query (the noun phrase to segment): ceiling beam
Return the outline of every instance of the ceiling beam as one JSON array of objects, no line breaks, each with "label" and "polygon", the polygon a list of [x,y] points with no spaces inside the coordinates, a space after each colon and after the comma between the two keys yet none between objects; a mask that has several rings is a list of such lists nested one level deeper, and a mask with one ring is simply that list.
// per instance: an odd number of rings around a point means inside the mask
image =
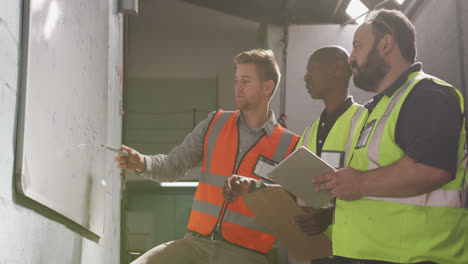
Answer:
[{"label": "ceiling beam", "polygon": [[350,0],[339,0],[332,14],[332,18],[335,19],[336,19],[336,15],[337,16],[340,9],[345,9],[341,6],[345,5],[346,6],[349,4]]}]

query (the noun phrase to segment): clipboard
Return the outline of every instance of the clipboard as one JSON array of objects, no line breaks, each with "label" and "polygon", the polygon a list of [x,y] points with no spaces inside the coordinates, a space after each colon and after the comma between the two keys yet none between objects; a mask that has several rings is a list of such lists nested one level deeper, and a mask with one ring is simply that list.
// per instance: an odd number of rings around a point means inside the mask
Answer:
[{"label": "clipboard", "polygon": [[307,214],[296,202],[286,190],[280,187],[274,186],[241,196],[243,201],[256,216],[257,218],[268,231],[278,239],[279,243],[283,246],[293,255],[296,260],[309,260],[330,257],[332,254],[332,247],[331,243],[324,234],[310,236],[302,232],[295,224],[295,217],[299,215],[303,215]]},{"label": "clipboard", "polygon": [[303,146],[300,146],[285,159],[281,162],[269,173],[268,177],[276,182],[284,188],[302,200],[308,205],[314,208],[319,208],[323,206],[328,202],[334,198],[334,196],[329,196],[327,191],[323,190],[319,192],[315,192],[316,185],[311,182],[312,178],[319,176],[323,174],[335,171],[336,169],[309,150]]}]

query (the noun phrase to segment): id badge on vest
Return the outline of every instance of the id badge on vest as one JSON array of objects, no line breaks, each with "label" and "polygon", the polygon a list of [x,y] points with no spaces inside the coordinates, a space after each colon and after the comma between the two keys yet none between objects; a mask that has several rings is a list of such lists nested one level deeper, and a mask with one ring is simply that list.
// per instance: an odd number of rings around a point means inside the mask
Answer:
[{"label": "id badge on vest", "polygon": [[322,150],[321,156],[321,160],[322,159],[330,165],[334,167],[335,169],[339,169],[343,167],[344,163],[344,157],[345,152],[341,151],[332,151]]},{"label": "id badge on vest", "polygon": [[367,144],[368,140],[375,125],[376,121],[377,120],[373,120],[367,124],[366,125],[362,131],[358,141],[356,145],[355,149],[362,148],[364,148]]},{"label": "id badge on vest", "polygon": [[277,164],[278,163],[262,155],[258,155],[254,168],[252,172],[255,176],[271,181],[273,183],[274,181],[269,179],[268,176],[270,172],[274,169]]}]

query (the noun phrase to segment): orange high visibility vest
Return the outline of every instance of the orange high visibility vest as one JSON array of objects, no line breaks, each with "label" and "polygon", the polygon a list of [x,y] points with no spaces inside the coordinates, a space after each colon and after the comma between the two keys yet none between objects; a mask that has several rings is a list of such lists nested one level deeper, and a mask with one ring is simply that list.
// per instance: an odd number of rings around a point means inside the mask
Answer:
[{"label": "orange high visibility vest", "polygon": [[238,125],[236,121],[239,111],[227,112],[220,110],[214,116],[206,133],[204,141],[204,160],[199,183],[192,206],[188,229],[207,236],[212,233],[217,224],[225,241],[263,253],[268,253],[276,239],[264,228],[245,204],[240,196],[235,202],[229,204],[225,203],[222,194],[222,190],[226,179],[233,174],[245,176],[260,180],[253,172],[258,158],[271,160],[277,163],[291,153],[300,137],[277,124],[269,138],[266,134],[259,139],[241,159],[240,163],[236,164],[238,152]]}]

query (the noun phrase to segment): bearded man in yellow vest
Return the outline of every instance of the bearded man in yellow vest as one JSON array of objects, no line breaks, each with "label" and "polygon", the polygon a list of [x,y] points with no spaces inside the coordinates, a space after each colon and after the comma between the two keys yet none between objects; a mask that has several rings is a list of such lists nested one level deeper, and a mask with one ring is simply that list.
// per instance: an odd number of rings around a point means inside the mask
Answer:
[{"label": "bearded man in yellow vest", "polygon": [[365,106],[368,110],[367,119],[360,132],[353,139],[352,148],[347,161],[347,167],[311,180],[319,185],[315,191],[326,190],[337,196],[335,208],[333,231],[333,263],[423,263],[456,264],[468,263],[468,211],[463,197],[466,192],[466,179],[463,166],[465,135],[463,116],[464,107],[463,98],[459,91],[444,81],[424,73],[420,63],[414,63],[416,54],[415,31],[413,25],[399,10],[379,10],[368,16],[367,21],[358,28],[353,38],[353,50],[349,59],[356,86],[367,91],[373,91],[378,94]]},{"label": "bearded man in yellow vest", "polygon": [[155,247],[133,262],[133,264],[167,263],[174,264],[191,264],[243,263],[268,264],[265,254],[271,250],[276,238],[261,225],[241,199],[231,203],[225,202],[222,193],[225,180],[233,174],[241,175],[254,179],[261,179],[254,173],[257,165],[261,163],[276,164],[289,155],[297,143],[299,137],[278,124],[273,112],[269,108],[269,103],[280,81],[280,72],[272,51],[258,49],[240,53],[235,58],[237,69],[236,73],[235,96],[237,111],[225,111],[221,110],[211,113],[208,118],[198,124],[179,146],[175,147],[168,155],[161,154],[150,156],[142,155],[135,150],[125,146],[120,147],[129,153],[128,157],[120,155],[115,159],[119,168],[141,172],[142,176],[157,181],[175,181],[184,177],[188,169],[202,163],[200,178],[192,206],[188,227],[189,231],[184,238],[166,243]]}]

